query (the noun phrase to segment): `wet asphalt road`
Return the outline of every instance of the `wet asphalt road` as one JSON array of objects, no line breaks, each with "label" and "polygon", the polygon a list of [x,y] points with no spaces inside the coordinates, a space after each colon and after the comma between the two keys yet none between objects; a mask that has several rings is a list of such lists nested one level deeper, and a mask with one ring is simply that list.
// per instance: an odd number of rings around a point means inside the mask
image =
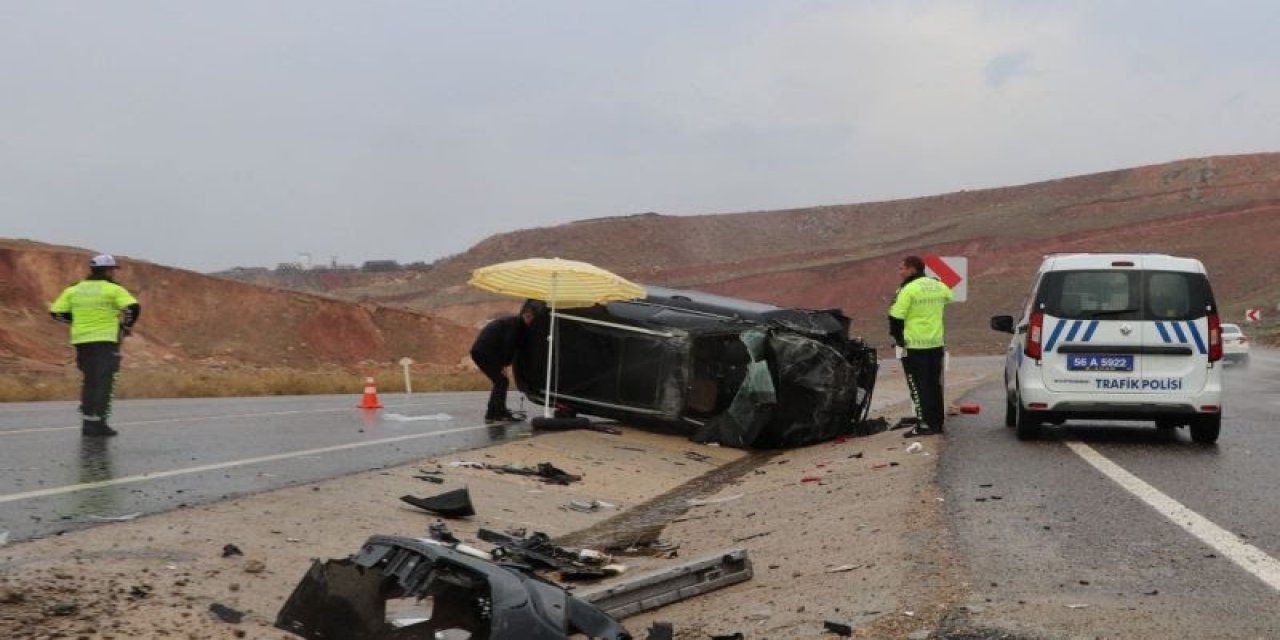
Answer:
[{"label": "wet asphalt road", "polygon": [[[956,550],[974,597],[975,623],[1003,630],[1041,630],[1110,638],[1280,638],[1280,495],[1280,353],[1255,351],[1249,369],[1227,368],[1224,422],[1218,445],[1209,447],[1193,444],[1184,428],[1168,434],[1144,423],[1072,423],[1049,430],[1040,441],[1020,442],[1003,423],[1003,394],[998,382],[975,391],[965,400],[980,403],[983,413],[949,418],[946,450],[939,473]],[[1170,518],[1158,512],[1159,498],[1141,499],[1086,461],[1090,449],[1187,509]],[[1200,539],[1174,521],[1200,532],[1196,513],[1221,529],[1217,547]],[[1236,543],[1245,543],[1248,555],[1239,565],[1225,549]]]},{"label": "wet asphalt road", "polygon": [[7,530],[11,542],[100,523],[100,519],[156,512],[413,461],[426,457],[482,447],[527,432],[527,424],[486,426],[481,418],[487,393],[382,394],[383,410],[367,411],[354,408],[359,395],[214,399],[177,399],[117,401],[111,423],[122,435],[108,439],[81,439],[74,402],[0,403],[0,537]]}]

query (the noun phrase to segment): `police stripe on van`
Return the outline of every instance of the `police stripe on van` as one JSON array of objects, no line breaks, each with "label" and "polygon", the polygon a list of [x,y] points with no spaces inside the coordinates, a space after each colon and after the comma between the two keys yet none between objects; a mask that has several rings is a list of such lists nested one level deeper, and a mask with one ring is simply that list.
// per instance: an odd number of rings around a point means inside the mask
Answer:
[{"label": "police stripe on van", "polygon": [[[1207,354],[1207,348],[1201,332],[1194,321],[1155,321],[1157,331],[1164,343],[1171,344],[1175,342],[1186,345],[1194,344],[1199,354]],[[1086,343],[1091,341],[1099,324],[1098,320],[1089,321],[1086,325],[1084,320],[1058,320],[1045,345],[1045,352],[1052,352],[1061,337],[1063,343],[1074,342],[1082,327],[1085,329],[1080,341]],[[1062,336],[1065,329],[1066,335]]]},{"label": "police stripe on van", "polygon": [[1079,342],[1089,343],[1092,339],[1099,324],[1099,320],[1092,320],[1086,324],[1084,320],[1059,320],[1052,332],[1045,346],[1044,352],[1052,352],[1065,328],[1069,327],[1063,342],[1074,342],[1083,326],[1084,330]]},{"label": "police stripe on van", "polygon": [[1176,342],[1180,344],[1194,344],[1199,354],[1207,354],[1206,345],[1200,332],[1194,321],[1156,321],[1155,324],[1159,335],[1164,343],[1169,344]]}]

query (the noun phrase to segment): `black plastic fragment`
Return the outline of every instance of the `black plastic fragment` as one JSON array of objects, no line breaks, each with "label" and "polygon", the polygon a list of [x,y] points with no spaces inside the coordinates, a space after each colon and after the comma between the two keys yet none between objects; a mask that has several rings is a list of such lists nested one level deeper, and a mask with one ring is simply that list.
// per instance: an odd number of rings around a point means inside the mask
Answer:
[{"label": "black plastic fragment", "polygon": [[437,514],[444,517],[462,517],[475,515],[475,511],[469,497],[469,491],[464,487],[433,496],[423,498],[407,495],[401,497],[402,501],[414,506]]}]

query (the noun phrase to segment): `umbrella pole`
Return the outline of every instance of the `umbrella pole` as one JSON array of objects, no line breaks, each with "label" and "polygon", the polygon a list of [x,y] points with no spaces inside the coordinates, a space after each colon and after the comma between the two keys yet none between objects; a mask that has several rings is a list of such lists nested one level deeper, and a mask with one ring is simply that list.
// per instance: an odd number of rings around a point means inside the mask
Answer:
[{"label": "umbrella pole", "polygon": [[550,323],[547,344],[547,360],[544,397],[543,418],[552,418],[550,406],[552,371],[553,361],[555,352],[554,347],[557,316],[556,308],[557,286],[557,273],[551,273],[551,293],[549,303],[551,308],[550,315]]}]

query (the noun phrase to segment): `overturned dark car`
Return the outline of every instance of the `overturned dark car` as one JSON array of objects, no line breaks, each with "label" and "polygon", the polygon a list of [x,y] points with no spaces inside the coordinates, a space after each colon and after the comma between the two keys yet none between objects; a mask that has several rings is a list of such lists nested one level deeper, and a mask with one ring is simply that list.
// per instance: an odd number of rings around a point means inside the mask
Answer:
[{"label": "overturned dark car", "polygon": [[[843,435],[859,435],[868,414],[878,366],[875,349],[850,336],[850,319],[839,311],[790,309],[698,292],[649,287],[646,299],[557,311],[549,399],[559,415],[584,414],[687,433],[692,440],[742,448],[775,448],[807,445]],[[535,338],[524,343],[513,368],[518,389],[541,406],[545,398],[550,314],[542,309],[531,330]]]}]

